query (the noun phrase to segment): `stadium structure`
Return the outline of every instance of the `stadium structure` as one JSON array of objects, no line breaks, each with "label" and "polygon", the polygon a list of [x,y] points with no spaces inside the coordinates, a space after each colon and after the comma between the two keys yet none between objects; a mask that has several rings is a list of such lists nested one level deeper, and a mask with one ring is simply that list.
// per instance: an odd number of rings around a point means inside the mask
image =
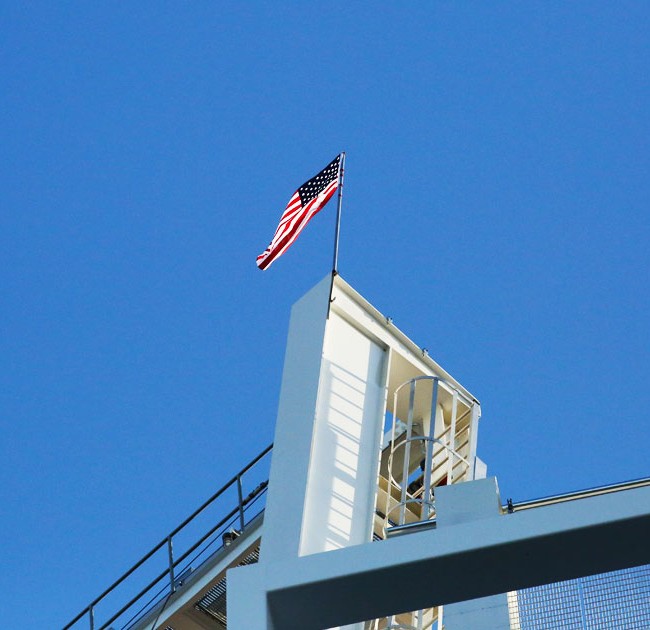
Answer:
[{"label": "stadium structure", "polygon": [[338,628],[357,630],[650,629],[650,478],[518,503],[501,500],[497,483],[476,453],[481,411],[479,400],[335,273],[323,279],[292,307],[274,442],[78,614],[64,629],[117,630],[316,630]]}]

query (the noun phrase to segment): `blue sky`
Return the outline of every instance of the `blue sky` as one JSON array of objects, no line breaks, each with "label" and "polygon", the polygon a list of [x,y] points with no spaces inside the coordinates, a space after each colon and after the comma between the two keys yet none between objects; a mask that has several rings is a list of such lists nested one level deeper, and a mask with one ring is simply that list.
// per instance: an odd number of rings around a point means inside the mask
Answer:
[{"label": "blue sky", "polygon": [[480,399],[484,408],[478,451],[498,478],[503,498],[525,499],[648,475],[650,349],[649,298],[650,4],[639,2],[428,3],[422,6],[387,3],[33,3],[5,2],[0,5],[0,138],[0,480],[1,596],[5,628],[60,627],[272,440],[290,305],[330,270],[335,204],[316,217],[291,250],[267,272],[257,270],[254,257],[266,247],[292,191],[343,150],[348,152],[339,266],[341,275]]}]

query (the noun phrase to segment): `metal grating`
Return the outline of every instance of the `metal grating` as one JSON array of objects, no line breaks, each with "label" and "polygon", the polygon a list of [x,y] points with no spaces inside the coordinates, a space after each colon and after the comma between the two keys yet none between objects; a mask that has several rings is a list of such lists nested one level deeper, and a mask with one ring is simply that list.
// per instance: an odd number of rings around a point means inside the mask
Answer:
[{"label": "metal grating", "polygon": [[[196,609],[206,614],[213,619],[217,620],[225,629],[227,626],[226,594],[227,592],[226,583],[226,575],[214,585],[194,606]],[[259,561],[259,546],[251,551],[237,566],[239,567],[254,564]]]},{"label": "metal grating", "polygon": [[512,630],[546,630],[550,628],[561,630],[648,630],[650,626],[650,564],[638,567],[590,576],[516,591],[508,594]]}]

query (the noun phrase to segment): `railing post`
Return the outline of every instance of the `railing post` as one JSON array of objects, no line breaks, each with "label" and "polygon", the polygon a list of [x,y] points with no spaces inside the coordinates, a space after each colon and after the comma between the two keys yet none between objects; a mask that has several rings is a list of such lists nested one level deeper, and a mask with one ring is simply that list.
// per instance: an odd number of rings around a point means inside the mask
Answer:
[{"label": "railing post", "polygon": [[[95,630],[94,607],[103,600],[148,560],[160,552],[163,547],[167,544],[169,557],[169,566],[168,570],[170,577],[171,591],[175,593],[175,564],[173,552],[173,536],[179,532],[199,514],[227,491],[231,491],[232,484],[236,481],[238,486],[239,504],[236,510],[229,512],[228,521],[238,512],[242,530],[245,524],[244,505],[241,477],[256,464],[272,451],[273,444],[271,444],[265,449],[234,477],[230,480],[165,538],[164,538],[115,582],[110,586],[90,605],[84,608],[63,630],[67,630],[79,622],[83,623],[83,617],[88,615],[89,625],[90,630]],[[164,580],[165,570],[151,584],[142,591],[118,613],[103,625],[107,626],[124,612],[151,588]],[[251,501],[261,494],[268,484],[267,480],[259,485],[247,499]],[[185,551],[179,558],[179,564],[183,562],[189,553]],[[219,524],[220,528],[227,521],[223,521]],[[209,534],[215,533],[216,527]],[[197,547],[191,547],[191,552]],[[205,538],[199,542],[204,542]]]},{"label": "railing post", "polygon": [[422,520],[428,520],[432,511],[431,496],[432,473],[433,465],[433,449],[435,434],[435,428],[438,402],[438,395],[439,379],[436,377],[432,379],[432,392],[429,431],[427,436],[425,436],[426,440],[424,477],[424,488],[422,498]]},{"label": "railing post", "polygon": [[448,459],[447,464],[447,484],[450,485],[453,483],[456,447],[456,428],[457,418],[458,396],[458,392],[454,388],[452,402],[452,412],[448,440],[448,450],[447,455]]},{"label": "railing post", "polygon": [[407,429],[404,444],[404,456],[402,473],[400,503],[401,503],[400,512],[400,519],[399,524],[404,524],[406,521],[406,507],[408,499],[407,495],[411,450],[411,446],[413,430],[414,412],[417,379],[412,379],[410,383],[409,401],[409,405],[407,421]]},{"label": "railing post", "polygon": [[237,488],[238,492],[240,529],[241,534],[244,530],[245,524],[243,504],[243,497],[241,477],[239,473],[237,476]]},{"label": "railing post", "polygon": [[169,563],[170,587],[170,592],[173,593],[175,592],[174,563],[173,552],[172,536],[170,535],[167,540]]}]

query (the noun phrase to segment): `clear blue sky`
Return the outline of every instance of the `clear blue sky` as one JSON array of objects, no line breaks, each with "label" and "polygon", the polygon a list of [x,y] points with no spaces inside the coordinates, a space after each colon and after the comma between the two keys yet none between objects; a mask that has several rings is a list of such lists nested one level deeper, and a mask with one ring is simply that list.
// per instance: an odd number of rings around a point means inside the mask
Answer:
[{"label": "clear blue sky", "polygon": [[293,190],[343,150],[348,151],[340,262],[341,275],[474,393],[484,405],[478,452],[498,479],[504,498],[525,499],[648,475],[650,200],[650,3],[593,2],[396,3],[2,3],[0,53],[0,421],[0,601],[5,629],[59,628],[272,439],[290,305],[330,270],[335,204],[315,218],[292,249],[266,273],[254,266]]}]

